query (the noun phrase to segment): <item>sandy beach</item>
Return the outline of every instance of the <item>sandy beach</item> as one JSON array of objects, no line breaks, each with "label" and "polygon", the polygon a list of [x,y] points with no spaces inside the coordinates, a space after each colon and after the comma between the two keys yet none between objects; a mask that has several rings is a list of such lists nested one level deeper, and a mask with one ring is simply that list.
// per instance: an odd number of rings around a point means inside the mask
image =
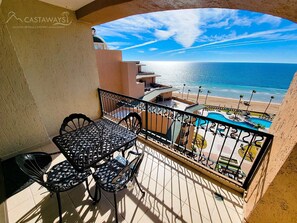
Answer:
[{"label": "sandy beach", "polygon": [[[207,100],[207,104],[210,105],[231,107],[233,108],[237,108],[239,99],[237,101],[236,99],[219,97],[208,96]],[[248,110],[253,111],[264,112],[269,102],[270,101],[264,102],[254,101],[252,100]],[[280,104],[278,103],[271,103],[267,109],[267,113],[271,114],[275,114],[278,112]],[[189,94],[188,97],[188,101],[196,102],[197,95],[195,94]],[[205,103],[205,95],[200,95],[198,101],[201,105]],[[176,97],[182,98],[182,94],[181,93],[173,92],[173,96]],[[246,110],[247,106],[243,104],[243,100],[239,107],[239,109]],[[183,97],[184,100],[187,100],[187,94],[184,94]]]}]

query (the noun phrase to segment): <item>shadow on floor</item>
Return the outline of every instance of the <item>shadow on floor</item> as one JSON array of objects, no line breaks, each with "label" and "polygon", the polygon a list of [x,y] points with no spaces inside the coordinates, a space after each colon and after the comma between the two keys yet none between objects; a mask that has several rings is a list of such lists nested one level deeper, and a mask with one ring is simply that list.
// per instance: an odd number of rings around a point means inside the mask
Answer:
[{"label": "shadow on floor", "polygon": [[15,157],[2,161],[1,161],[0,165],[1,185],[1,189],[3,188],[5,193],[1,193],[0,201],[1,203],[10,197],[29,186],[33,183],[33,180],[32,180],[25,174],[20,170],[15,160]]}]

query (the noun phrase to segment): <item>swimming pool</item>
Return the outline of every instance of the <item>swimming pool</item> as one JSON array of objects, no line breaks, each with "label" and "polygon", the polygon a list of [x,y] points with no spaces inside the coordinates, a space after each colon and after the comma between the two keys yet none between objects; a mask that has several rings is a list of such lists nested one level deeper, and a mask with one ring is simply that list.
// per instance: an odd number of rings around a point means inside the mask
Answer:
[{"label": "swimming pool", "polygon": [[[232,124],[248,128],[256,130],[257,129],[248,124],[243,122],[236,122],[228,119],[224,117],[224,115],[212,112],[209,112],[207,116],[209,118],[210,118],[221,121]],[[203,120],[200,120],[200,125],[204,125],[207,124],[207,121]],[[197,119],[196,125],[198,125],[198,121]]]},{"label": "swimming pool", "polygon": [[270,128],[270,127],[272,123],[273,122],[269,121],[259,118],[255,118],[251,117],[253,118],[249,118],[250,121],[256,124],[260,124],[264,126],[266,127],[264,128]]},{"label": "swimming pool", "polygon": [[248,128],[253,129],[257,129],[248,124],[243,122],[236,122],[231,120],[224,117],[224,115],[216,113],[210,112],[209,112],[207,116],[209,118],[211,118],[217,120],[226,122],[232,124]]}]

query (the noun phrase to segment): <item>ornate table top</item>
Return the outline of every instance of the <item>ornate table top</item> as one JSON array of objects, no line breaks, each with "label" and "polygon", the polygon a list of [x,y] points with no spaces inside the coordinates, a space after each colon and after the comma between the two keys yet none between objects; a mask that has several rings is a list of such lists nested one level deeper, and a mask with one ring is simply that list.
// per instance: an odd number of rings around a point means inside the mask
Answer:
[{"label": "ornate table top", "polygon": [[82,171],[94,165],[98,162],[105,158],[137,138],[136,134],[117,124],[109,120],[105,119],[101,119],[98,121],[94,123],[96,124],[91,124],[75,131],[70,132],[62,135],[54,136],[53,141],[59,149],[65,156],[70,163],[79,171]]}]

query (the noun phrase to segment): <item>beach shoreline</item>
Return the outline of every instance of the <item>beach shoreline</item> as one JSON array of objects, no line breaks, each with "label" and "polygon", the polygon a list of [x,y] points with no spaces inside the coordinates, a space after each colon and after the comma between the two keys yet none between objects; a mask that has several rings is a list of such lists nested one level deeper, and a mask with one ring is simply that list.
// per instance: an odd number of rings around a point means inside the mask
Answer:
[{"label": "beach shoreline", "polygon": [[[237,99],[221,97],[208,96],[206,105],[210,105],[233,108],[237,108],[239,100],[239,98]],[[257,101],[253,101],[252,99],[251,104],[248,108],[249,112],[250,111],[264,112],[268,105],[269,101],[265,102]],[[279,103],[274,103],[272,102],[269,106],[266,112],[267,113],[272,114],[276,114],[278,111],[281,104]],[[196,102],[197,96],[197,94],[188,94],[190,95],[184,93],[183,95],[183,99],[186,100],[193,102]],[[199,99],[198,100],[199,104],[204,104],[205,102],[205,95],[199,95]],[[239,106],[239,109],[243,110],[247,110],[247,106],[243,104],[244,103],[242,102],[247,100],[242,100]],[[173,93],[173,97],[180,98],[182,99],[182,93],[174,92]]]}]

